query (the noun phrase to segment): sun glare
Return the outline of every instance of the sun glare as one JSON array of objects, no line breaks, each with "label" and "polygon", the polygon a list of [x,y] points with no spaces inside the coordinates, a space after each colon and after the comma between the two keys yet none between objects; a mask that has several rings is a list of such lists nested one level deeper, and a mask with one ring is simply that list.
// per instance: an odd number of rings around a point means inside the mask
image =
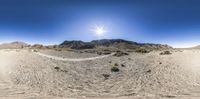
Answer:
[{"label": "sun glare", "polygon": [[104,26],[102,25],[95,25],[93,29],[92,30],[95,34],[96,35],[99,37],[100,37],[104,36],[107,31],[106,30]]}]

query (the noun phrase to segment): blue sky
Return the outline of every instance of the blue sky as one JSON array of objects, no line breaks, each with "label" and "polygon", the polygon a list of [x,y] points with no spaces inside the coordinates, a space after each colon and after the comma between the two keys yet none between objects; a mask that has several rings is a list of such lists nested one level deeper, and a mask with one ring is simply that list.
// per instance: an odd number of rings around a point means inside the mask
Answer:
[{"label": "blue sky", "polygon": [[200,0],[0,0],[0,42],[20,41],[24,41],[30,43],[54,44],[58,44],[65,40],[79,40],[88,41],[93,40],[99,38],[90,29],[96,24],[105,26],[107,33],[103,38],[120,38],[134,41],[138,42],[155,43],[168,44],[174,47],[188,47],[198,45],[200,45]]}]

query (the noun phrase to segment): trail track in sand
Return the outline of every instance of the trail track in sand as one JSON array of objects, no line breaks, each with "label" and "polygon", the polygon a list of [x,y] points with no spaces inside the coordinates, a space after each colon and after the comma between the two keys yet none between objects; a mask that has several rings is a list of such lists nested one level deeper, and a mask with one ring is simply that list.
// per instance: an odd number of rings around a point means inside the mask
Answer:
[{"label": "trail track in sand", "polygon": [[36,54],[41,56],[45,57],[56,60],[65,61],[70,61],[74,62],[85,61],[93,60],[100,59],[114,55],[116,53],[112,53],[108,55],[99,56],[95,57],[85,58],[75,58],[77,59],[73,58],[75,59],[71,58],[66,58],[54,56],[49,55],[38,52],[36,52]]}]

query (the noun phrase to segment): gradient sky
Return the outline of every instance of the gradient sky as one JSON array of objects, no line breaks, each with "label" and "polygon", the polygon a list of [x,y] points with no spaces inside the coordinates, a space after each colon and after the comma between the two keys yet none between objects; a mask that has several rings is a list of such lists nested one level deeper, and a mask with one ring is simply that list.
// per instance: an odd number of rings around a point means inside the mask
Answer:
[{"label": "gradient sky", "polygon": [[168,44],[174,47],[188,47],[196,45],[200,45],[200,0],[0,0],[0,42],[20,41],[24,41],[30,43],[54,44],[58,44],[65,40],[79,40],[88,41],[98,39],[91,29],[95,24],[102,25],[106,27],[107,32],[104,38],[120,38],[134,41],[138,42],[151,43],[155,43]]}]

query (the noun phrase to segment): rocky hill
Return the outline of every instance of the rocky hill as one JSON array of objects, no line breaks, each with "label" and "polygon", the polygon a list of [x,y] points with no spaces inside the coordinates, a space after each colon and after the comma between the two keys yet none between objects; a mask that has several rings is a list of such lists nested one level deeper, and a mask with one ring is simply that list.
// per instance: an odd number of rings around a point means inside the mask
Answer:
[{"label": "rocky hill", "polygon": [[164,49],[173,48],[167,45],[158,44],[144,43],[139,43],[131,41],[120,39],[102,39],[100,40],[94,40],[90,42],[86,42],[78,40],[67,41],[67,40],[62,43],[58,45],[50,45],[44,46],[46,45],[38,44],[30,45],[26,43],[18,41],[9,43],[6,43],[0,44],[0,48],[3,49],[19,49],[27,47],[32,48],[64,48],[69,48],[78,50],[79,49],[94,49],[100,47],[105,47],[121,49],[136,49],[140,48],[147,49]]},{"label": "rocky hill", "polygon": [[156,44],[146,43],[139,43],[131,41],[120,39],[102,39],[100,40],[94,40],[90,42],[76,41],[75,40],[71,41],[65,41],[59,45],[60,47],[65,48],[80,49],[89,49],[101,46],[106,47],[112,47],[124,49],[135,49],[141,47],[153,49],[159,49],[164,48],[162,49],[167,48],[173,48],[167,45]]},{"label": "rocky hill", "polygon": [[88,49],[95,48],[94,44],[92,44],[89,42],[78,41],[72,40],[74,41],[65,41],[58,46],[62,48],[66,48],[79,49]]},{"label": "rocky hill", "polygon": [[14,41],[16,42],[6,43],[0,44],[0,48],[3,49],[17,49],[27,47],[31,46],[30,45],[26,43],[19,41]]}]

